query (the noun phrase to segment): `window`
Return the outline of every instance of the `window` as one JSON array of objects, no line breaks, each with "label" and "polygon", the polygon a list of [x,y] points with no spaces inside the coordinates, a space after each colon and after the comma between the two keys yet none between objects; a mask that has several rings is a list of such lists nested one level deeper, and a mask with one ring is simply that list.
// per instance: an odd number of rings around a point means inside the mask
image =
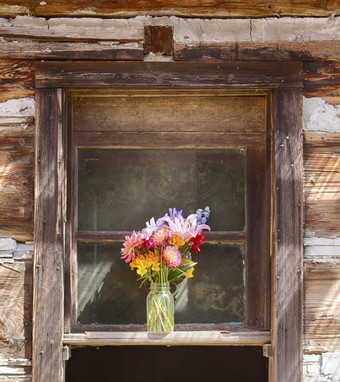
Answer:
[{"label": "window", "polygon": [[[230,327],[269,329],[269,262],[267,238],[269,226],[265,222],[270,177],[265,168],[267,125],[266,107],[270,92],[203,90],[116,90],[109,93],[73,92],[70,98],[70,113],[72,117],[72,146],[70,158],[74,164],[71,184],[73,228],[74,267],[70,273],[75,274],[72,297],[72,330],[81,330],[108,325],[115,329],[145,330],[145,302],[148,291],[146,287],[139,289],[135,275],[120,258],[123,237],[135,230],[141,230],[151,217],[161,217],[173,206],[187,215],[208,204],[211,210],[209,221],[212,231],[205,234],[206,242],[194,257],[199,263],[195,270],[195,277],[175,291],[176,329],[226,329]],[[253,270],[252,262],[262,266]]]},{"label": "window", "polygon": [[[223,315],[223,320],[216,319],[216,309],[210,309],[209,321],[183,318],[180,330],[198,329],[184,336],[178,331],[169,339],[163,339],[156,344],[221,345],[263,345],[270,360],[269,381],[301,380],[302,336],[302,153],[301,130],[301,66],[295,63],[263,63],[254,65],[245,63],[204,64],[200,63],[97,63],[45,62],[36,65],[37,107],[34,286],[33,327],[33,381],[62,381],[64,373],[63,345],[109,345],[116,344],[155,345],[142,333],[132,332],[117,334],[118,327],[110,334],[104,321],[94,327],[92,315],[77,315],[91,302],[85,286],[84,301],[75,288],[81,267],[92,261],[97,249],[104,259],[109,258],[105,248],[118,245],[123,240],[125,227],[110,220],[104,222],[97,213],[108,205],[94,205],[89,184],[95,173],[94,161],[101,164],[98,169],[105,172],[109,162],[121,160],[128,151],[134,168],[141,152],[166,152],[166,162],[173,158],[186,165],[184,172],[185,185],[191,171],[199,173],[206,158],[223,172],[237,174],[239,184],[243,184],[243,215],[231,220],[235,226],[225,223],[207,235],[206,251],[215,248],[213,256],[238,259],[232,263],[240,265],[238,275],[244,274],[237,293],[244,296],[243,309],[237,318]],[[140,120],[148,117],[151,108],[143,107],[151,101],[145,95],[177,104],[175,116],[182,112],[181,119],[172,118],[173,125],[145,123],[137,128],[132,115],[123,112],[122,104],[132,102]],[[169,120],[166,109],[157,105],[158,121]],[[181,130],[181,125],[197,115],[193,130]],[[130,163],[124,159],[121,176],[116,169],[115,177],[123,179]],[[139,214],[143,225],[156,211]],[[217,204],[228,210],[222,195],[216,194]],[[120,103],[120,107],[110,107],[103,112],[105,101]],[[262,103],[262,108],[250,107],[249,100]],[[247,100],[242,112],[237,111],[237,104]],[[121,119],[121,113],[126,116],[124,123],[111,123],[115,119]],[[206,113],[215,102],[218,113]],[[222,182],[224,189],[234,192],[233,186]],[[197,113],[193,113],[191,102],[198,103]],[[109,261],[102,267],[95,267],[98,271],[111,266]],[[156,173],[162,174],[162,165],[159,161]],[[223,103],[226,99],[231,105],[228,112]],[[214,126],[214,131],[206,131],[202,126]],[[221,131],[221,126],[232,126],[230,131]],[[242,200],[242,192],[237,192],[236,200]],[[200,114],[213,119],[209,124]],[[120,318],[117,325],[126,330]],[[105,187],[96,191],[105,194]],[[133,327],[138,330],[138,318]],[[138,290],[134,279],[133,289]],[[241,253],[244,258],[241,269]],[[240,206],[233,211],[242,211]],[[149,110],[144,117],[143,110]]]}]

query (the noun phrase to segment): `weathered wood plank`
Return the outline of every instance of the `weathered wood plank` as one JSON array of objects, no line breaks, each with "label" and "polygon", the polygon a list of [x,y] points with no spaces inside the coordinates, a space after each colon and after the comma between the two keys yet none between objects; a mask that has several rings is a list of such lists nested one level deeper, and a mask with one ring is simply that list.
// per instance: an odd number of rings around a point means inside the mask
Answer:
[{"label": "weathered wood plank", "polygon": [[[92,242],[102,242],[100,241],[109,242],[123,242],[125,237],[126,236],[132,233],[127,231],[121,232],[99,231],[94,232],[92,231],[79,231],[75,234],[75,238],[77,241]],[[237,231],[238,232],[205,232],[204,235],[206,241],[230,242],[230,241],[241,242],[245,241],[246,237],[246,233]]]},{"label": "weathered wood plank", "polygon": [[1,90],[0,95],[0,103],[14,98],[30,97],[34,96],[34,63],[29,61],[23,60],[0,60],[0,86]]},{"label": "weathered wood plank", "polygon": [[277,381],[301,381],[302,375],[302,338],[303,286],[302,282],[303,278],[303,250],[302,245],[303,197],[302,193],[303,189],[302,126],[302,93],[297,89],[279,89],[275,95],[276,115],[274,140],[275,150],[275,169],[276,179],[275,183],[276,203],[276,228],[275,235],[276,251],[274,259],[274,279],[272,283],[274,300],[272,330],[274,347],[273,368]]},{"label": "weathered wood plank", "polygon": [[0,344],[1,358],[31,358],[31,328],[32,313],[31,309],[32,303],[32,266],[31,262],[21,262],[12,264],[0,264]]},{"label": "weathered wood plank", "polygon": [[[310,62],[304,63],[304,91],[306,96],[311,97],[327,97],[325,96],[340,97],[340,62],[334,61],[321,61],[319,62]],[[340,50],[334,46],[334,49]]]},{"label": "weathered wood plank", "polygon": [[90,62],[67,62],[63,63],[53,62],[36,63],[36,87],[84,87],[88,86],[107,87],[117,86],[134,87],[155,87],[189,87],[193,88],[216,87],[244,88],[249,87],[270,88],[278,86],[283,87],[302,87],[301,72],[302,68],[300,64],[294,62],[286,63],[283,72],[281,63],[263,63],[255,66],[250,63],[226,63],[216,64],[202,63],[134,62],[124,63],[100,62],[96,63]]},{"label": "weathered wood plank", "polygon": [[340,302],[339,298],[340,284],[340,260],[329,262],[306,262],[304,266],[304,289],[305,293],[304,320],[304,330],[305,344],[308,346],[315,346],[324,347],[331,351],[340,351]]},{"label": "weathered wood plank", "polygon": [[137,19],[131,21],[122,19],[118,21],[114,20],[108,21],[99,18],[95,19],[81,18],[83,19],[55,18],[48,21],[40,19],[34,20],[22,19],[4,22],[0,22],[0,34],[2,37],[36,39],[40,40],[79,41],[119,41],[123,42],[130,41],[144,41],[144,25],[142,21]]},{"label": "weathered wood plank", "polygon": [[247,223],[247,246],[246,269],[246,308],[247,326],[266,330],[270,330],[270,266],[268,242],[268,225],[267,227],[269,201],[268,200],[269,193],[266,187],[266,180],[270,175],[265,173],[266,162],[265,144],[263,147],[247,149],[246,159],[247,189],[246,187]]},{"label": "weathered wood plank", "polygon": [[148,333],[144,332],[91,332],[79,334],[64,334],[63,343],[71,345],[88,345],[92,346],[115,345],[173,345],[179,346],[198,345],[213,345],[236,346],[244,345],[245,346],[257,346],[270,343],[271,337],[269,332],[258,332],[254,331],[231,333],[216,332],[212,331],[207,332],[195,331],[186,331],[184,332],[175,332],[171,333],[166,336],[149,335]]},{"label": "weathered wood plank", "polygon": [[40,41],[20,39],[13,41],[7,41],[3,39],[0,43],[0,58],[32,59],[39,60],[45,59],[54,60],[117,60],[121,61],[130,60],[143,60],[144,55],[142,44],[136,43],[118,43],[112,42],[86,42]]},{"label": "weathered wood plank", "polygon": [[108,148],[199,148],[220,148],[235,147],[243,148],[249,145],[263,145],[265,142],[265,134],[261,133],[231,133],[226,134],[222,132],[213,132],[207,133],[197,132],[182,132],[180,142],[178,142],[178,134],[169,132],[162,132],[156,135],[151,132],[138,133],[128,132],[78,132],[73,135],[73,146],[80,148],[89,148],[93,147]]},{"label": "weathered wood plank", "polygon": [[[331,147],[335,146],[340,147],[340,131],[339,133],[333,132],[327,132],[309,131],[305,131],[303,135],[304,137],[304,147],[309,150],[313,150],[314,148],[314,151],[318,150],[317,148],[323,147],[324,148]],[[326,152],[326,150],[322,151]],[[309,146],[311,147],[306,147]],[[333,150],[335,149],[330,149]]]},{"label": "weathered wood plank", "polygon": [[221,0],[207,0],[203,1],[195,0],[189,1],[174,0],[170,2],[163,0],[132,0],[127,2],[119,0],[103,0],[99,2],[94,2],[90,0],[76,0],[71,2],[67,0],[52,0],[48,2],[36,2],[32,0],[17,0],[14,5],[7,1],[0,1],[0,14],[4,16],[13,16],[17,14],[29,14],[39,16],[45,16],[66,15],[78,16],[82,15],[87,16],[99,15],[108,16],[129,16],[139,14],[164,15],[174,14],[182,16],[234,16],[248,17],[255,16],[285,16],[289,15],[298,16],[329,16],[333,13],[339,13],[339,6],[337,0],[330,0],[326,2],[321,2],[317,0],[292,2],[288,0],[281,0],[269,2],[244,0],[235,0],[226,2]]},{"label": "weathered wood plank", "polygon": [[194,92],[176,91],[165,93],[144,90],[140,92],[133,91],[114,94],[104,97],[78,97],[73,100],[73,125],[75,131],[135,131],[138,123],[138,130],[150,132],[168,131],[235,132],[256,133],[265,131],[265,95],[234,96],[222,91],[200,91]]},{"label": "weathered wood plank", "polygon": [[340,200],[340,136],[336,133],[326,133],[320,134],[310,132],[305,134],[304,157],[304,189],[305,211],[305,236],[332,237],[337,236],[339,232]]},{"label": "weathered wood plank", "polygon": [[35,221],[35,240],[33,305],[33,353],[32,378],[34,382],[53,381],[59,382],[63,381],[62,339],[63,331],[63,301],[64,297],[63,284],[64,258],[62,237],[58,235],[58,209],[62,207],[58,205],[58,188],[59,184],[58,171],[58,141],[59,121],[62,120],[61,111],[62,104],[59,92],[55,90],[45,89],[37,92],[37,117],[36,154]]},{"label": "weathered wood plank", "polygon": [[7,137],[0,136],[0,177],[2,181],[0,183],[0,217],[1,235],[14,238],[18,240],[32,240],[33,236],[33,192],[34,188],[33,181],[34,166],[33,159],[33,136],[14,137],[6,136]]},{"label": "weathered wood plank", "polygon": [[279,42],[237,42],[215,43],[214,42],[194,44],[178,43],[174,42],[174,60],[179,61],[187,61],[191,60],[204,62],[243,61],[250,61],[254,62],[259,61],[304,61],[340,59],[340,41],[281,41]]}]

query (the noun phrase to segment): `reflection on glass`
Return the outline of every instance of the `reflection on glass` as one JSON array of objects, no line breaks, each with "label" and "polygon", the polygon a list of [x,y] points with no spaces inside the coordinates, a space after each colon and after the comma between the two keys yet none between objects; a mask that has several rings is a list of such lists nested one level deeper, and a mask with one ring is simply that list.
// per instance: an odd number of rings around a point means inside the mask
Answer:
[{"label": "reflection on glass", "polygon": [[119,149],[111,150],[86,149],[78,151],[78,230],[123,231],[141,230],[150,218],[164,216],[170,207],[175,207],[186,215],[195,212],[197,208],[203,208],[208,205],[211,211],[209,223],[213,231],[243,231],[245,222],[244,215],[244,152],[240,150],[123,150]]},{"label": "reflection on glass", "polygon": [[[136,273],[130,269],[120,257],[121,243],[78,243],[78,311],[77,320],[79,324],[146,324],[146,297],[149,291],[147,286],[140,288],[136,278]],[[244,321],[244,249],[242,244],[204,244],[200,253],[194,255],[193,259],[199,261],[194,271],[194,278],[187,281],[175,292],[175,324],[196,323],[239,323]]]}]

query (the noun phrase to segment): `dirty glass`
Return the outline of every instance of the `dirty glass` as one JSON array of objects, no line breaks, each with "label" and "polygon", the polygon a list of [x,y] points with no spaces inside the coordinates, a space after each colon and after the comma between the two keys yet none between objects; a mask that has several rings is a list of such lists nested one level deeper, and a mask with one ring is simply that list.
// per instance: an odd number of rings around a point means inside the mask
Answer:
[{"label": "dirty glass", "polygon": [[222,150],[167,150],[109,149],[105,150],[93,149],[78,150],[78,230],[91,231],[124,231],[141,230],[152,217],[162,217],[172,207],[182,210],[185,216],[194,212],[199,208],[210,207],[211,213],[209,224],[214,231],[243,231],[245,226],[244,205],[244,151],[228,149]]},{"label": "dirty glass", "polygon": [[[77,261],[78,271],[78,311],[77,318],[78,324],[145,324],[146,311],[145,304],[146,297],[149,291],[148,285],[138,289],[139,284],[136,280],[136,274],[120,257],[121,243],[78,243],[78,257]],[[173,289],[175,300],[175,324],[206,323],[218,324],[227,323],[244,323],[245,306],[244,267],[244,244],[209,244],[205,243],[201,247],[201,252],[193,255],[193,259],[198,262],[194,270],[194,278],[186,279],[177,290]]]}]

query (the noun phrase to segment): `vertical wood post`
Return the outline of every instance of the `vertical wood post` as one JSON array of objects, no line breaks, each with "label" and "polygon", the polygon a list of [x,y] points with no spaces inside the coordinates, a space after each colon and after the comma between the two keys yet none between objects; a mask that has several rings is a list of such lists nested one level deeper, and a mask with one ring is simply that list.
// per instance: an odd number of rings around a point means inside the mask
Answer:
[{"label": "vertical wood post", "polygon": [[291,89],[277,89],[275,99],[275,116],[274,139],[275,160],[274,169],[276,175],[275,188],[276,201],[275,212],[276,225],[275,238],[276,252],[274,256],[272,292],[273,298],[272,334],[274,350],[273,365],[274,378],[275,382],[300,382],[302,378],[303,314],[303,247],[302,243],[303,233],[302,229],[303,217],[302,211],[303,201],[303,166],[302,131],[302,96],[301,89],[297,88]]},{"label": "vertical wood post", "polygon": [[33,281],[33,322],[32,381],[37,382],[63,382],[63,375],[62,338],[63,334],[64,268],[62,230],[60,225],[61,221],[60,200],[60,155],[61,101],[61,92],[56,89],[38,89],[37,95],[36,152],[35,201],[35,243]]}]

